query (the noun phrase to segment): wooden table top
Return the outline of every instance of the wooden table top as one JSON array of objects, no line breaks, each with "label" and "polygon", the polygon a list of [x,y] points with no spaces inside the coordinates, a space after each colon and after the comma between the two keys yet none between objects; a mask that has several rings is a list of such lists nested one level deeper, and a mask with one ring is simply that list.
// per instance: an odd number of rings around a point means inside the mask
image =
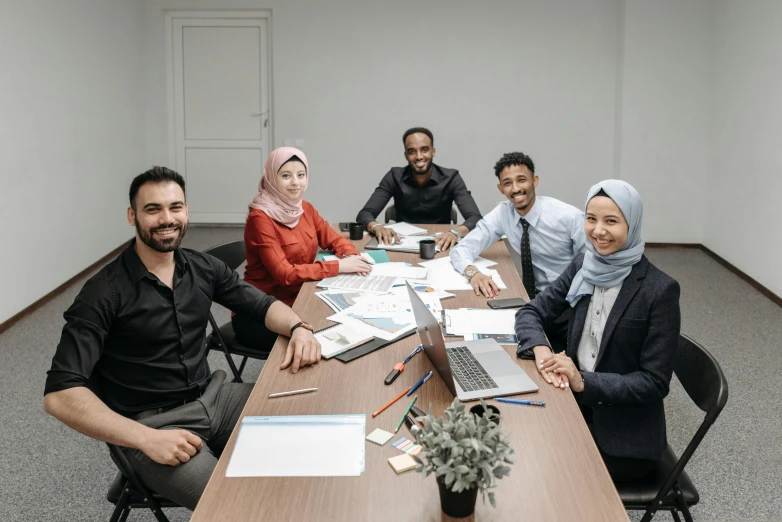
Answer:
[{"label": "wooden table top", "polygon": [[[522,397],[547,402],[545,407],[529,407],[486,401],[501,409],[503,429],[509,434],[518,460],[495,490],[497,509],[478,498],[475,514],[468,520],[599,521],[629,520],[570,390],[557,390],[541,379],[532,361],[517,359],[514,346],[505,346],[509,354],[539,386],[540,391]],[[386,459],[402,453],[390,445],[366,444],[366,469],[360,477],[275,477],[225,478],[225,472],[237,435],[235,428],[191,520],[195,522],[216,521],[432,521],[449,520],[440,509],[436,479],[411,471],[396,476]],[[377,427],[392,432],[409,401],[401,400],[373,419],[370,414],[433,368],[423,353],[413,358],[392,385],[384,386],[383,379],[419,342],[416,334],[347,364],[332,358],[302,369],[296,376],[280,369],[288,339],[281,336],[267,360],[242,415],[367,414],[367,435]],[[497,269],[508,288],[500,293],[500,298],[527,297],[504,243],[499,241],[481,255],[498,263]],[[318,328],[328,326],[332,310],[315,295],[316,283],[305,283],[293,307],[300,316]],[[433,377],[417,391],[417,407],[440,416],[453,398],[435,370]],[[442,301],[443,308],[487,307],[485,298],[475,296],[473,292],[459,291],[456,296]],[[266,398],[270,393],[318,386],[316,393],[272,399]],[[420,262],[417,254],[388,252],[392,261]],[[433,232],[449,229],[448,225],[419,225]],[[369,238],[353,242],[359,249]],[[410,436],[404,426],[398,436]]]}]

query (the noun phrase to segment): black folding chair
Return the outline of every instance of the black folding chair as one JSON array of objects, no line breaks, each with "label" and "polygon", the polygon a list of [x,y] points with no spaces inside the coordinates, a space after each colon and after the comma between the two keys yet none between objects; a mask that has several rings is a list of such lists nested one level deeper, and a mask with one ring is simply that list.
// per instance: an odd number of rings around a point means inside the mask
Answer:
[{"label": "black folding chair", "polygon": [[[386,210],[384,215],[385,223],[389,223],[392,221],[396,222],[396,216],[395,205],[391,204]],[[451,221],[454,225],[458,223],[458,219],[456,210],[452,205],[451,210]]]},{"label": "black folding chair", "polygon": [[107,494],[107,500],[116,506],[109,522],[125,522],[133,508],[149,508],[159,522],[169,522],[161,508],[183,507],[178,504],[152,491],[145,486],[119,447],[112,444],[107,444],[113,461],[118,467],[119,471],[111,485]]},{"label": "black folding chair", "polygon": [[[209,349],[223,351],[234,378],[234,382],[242,382],[241,375],[249,357],[261,360],[265,360],[269,354],[242,344],[237,338],[230,321],[218,327],[216,321],[210,311],[209,321],[212,328],[212,332],[207,340]],[[246,256],[244,243],[241,239],[212,247],[204,251],[222,261],[234,271],[245,261]],[[238,355],[243,357],[238,369],[231,355]]]},{"label": "black folding chair", "polygon": [[675,521],[680,522],[678,511],[682,513],[687,522],[694,521],[688,509],[699,501],[699,494],[684,469],[700,443],[726,404],[728,397],[728,383],[716,359],[704,348],[688,337],[680,334],[679,347],[675,361],[674,372],[690,398],[706,414],[703,421],[679,459],[668,444],[655,474],[637,481],[622,482],[615,484],[626,509],[646,511],[641,522],[649,522],[658,510],[670,511]]}]

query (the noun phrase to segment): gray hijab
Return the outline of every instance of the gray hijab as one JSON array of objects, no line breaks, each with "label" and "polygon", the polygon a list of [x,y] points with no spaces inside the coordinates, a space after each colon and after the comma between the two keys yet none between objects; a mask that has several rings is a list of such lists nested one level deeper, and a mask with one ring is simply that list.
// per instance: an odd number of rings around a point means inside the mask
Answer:
[{"label": "gray hijab", "polygon": [[601,256],[587,238],[586,244],[587,248],[582,267],[573,279],[566,299],[573,308],[581,297],[593,294],[595,287],[608,288],[620,284],[630,273],[632,266],[639,262],[643,255],[645,245],[641,237],[643,206],[640,194],[629,184],[620,180],[609,179],[594,185],[589,189],[585,204],[585,210],[590,200],[602,190],[614,201],[621,211],[629,227],[627,240],[620,250],[606,256]]}]

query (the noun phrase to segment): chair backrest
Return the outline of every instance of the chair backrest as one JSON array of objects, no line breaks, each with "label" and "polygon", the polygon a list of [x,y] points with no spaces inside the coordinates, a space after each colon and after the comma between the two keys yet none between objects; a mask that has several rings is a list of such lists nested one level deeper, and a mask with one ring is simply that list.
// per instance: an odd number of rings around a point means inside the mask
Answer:
[{"label": "chair backrest", "polygon": [[703,347],[685,335],[679,335],[679,345],[674,364],[674,372],[692,401],[706,414],[702,423],[675,465],[665,483],[650,506],[649,511],[670,491],[709,429],[716,420],[727,402],[728,396],[728,386],[727,381],[716,359]]},{"label": "chair backrest", "polygon": [[728,385],[725,377],[717,361],[708,351],[693,340],[686,336],[680,334],[679,347],[674,365],[674,372],[692,401],[704,412],[718,415],[725,405],[728,397]]},{"label": "chair backrest", "polygon": [[236,240],[212,247],[208,248],[203,252],[213,256],[222,261],[233,270],[236,270],[241,264],[245,262],[246,256],[244,241],[242,240]]},{"label": "chair backrest", "polygon": [[[392,221],[396,221],[396,214],[395,207],[392,203],[386,210],[384,215],[385,223],[388,223]],[[453,205],[451,208],[451,221],[453,225],[458,223],[457,211]]]}]

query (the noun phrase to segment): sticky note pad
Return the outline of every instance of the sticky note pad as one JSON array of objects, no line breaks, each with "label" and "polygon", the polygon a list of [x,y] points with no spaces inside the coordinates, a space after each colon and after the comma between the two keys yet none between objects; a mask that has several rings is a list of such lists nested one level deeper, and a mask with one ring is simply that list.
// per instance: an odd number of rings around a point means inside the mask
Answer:
[{"label": "sticky note pad", "polygon": [[401,445],[397,447],[399,449],[406,452],[408,448],[410,448],[414,446],[415,444],[411,441],[406,441],[408,442],[403,445]]},{"label": "sticky note pad", "polygon": [[415,468],[417,464],[411,456],[407,454],[402,454],[395,457],[389,458],[388,461],[391,466],[397,474],[405,472]]},{"label": "sticky note pad", "polygon": [[408,446],[402,450],[406,453],[411,455],[416,454],[420,451],[421,446],[416,444],[415,444]]},{"label": "sticky note pad", "polygon": [[374,443],[382,446],[390,440],[393,436],[393,434],[386,431],[378,428],[373,431],[370,435],[366,436],[366,439]]},{"label": "sticky note pad", "polygon": [[401,445],[406,444],[404,443],[409,442],[409,440],[403,437],[399,439],[392,443],[392,447],[393,446],[398,448]]}]

